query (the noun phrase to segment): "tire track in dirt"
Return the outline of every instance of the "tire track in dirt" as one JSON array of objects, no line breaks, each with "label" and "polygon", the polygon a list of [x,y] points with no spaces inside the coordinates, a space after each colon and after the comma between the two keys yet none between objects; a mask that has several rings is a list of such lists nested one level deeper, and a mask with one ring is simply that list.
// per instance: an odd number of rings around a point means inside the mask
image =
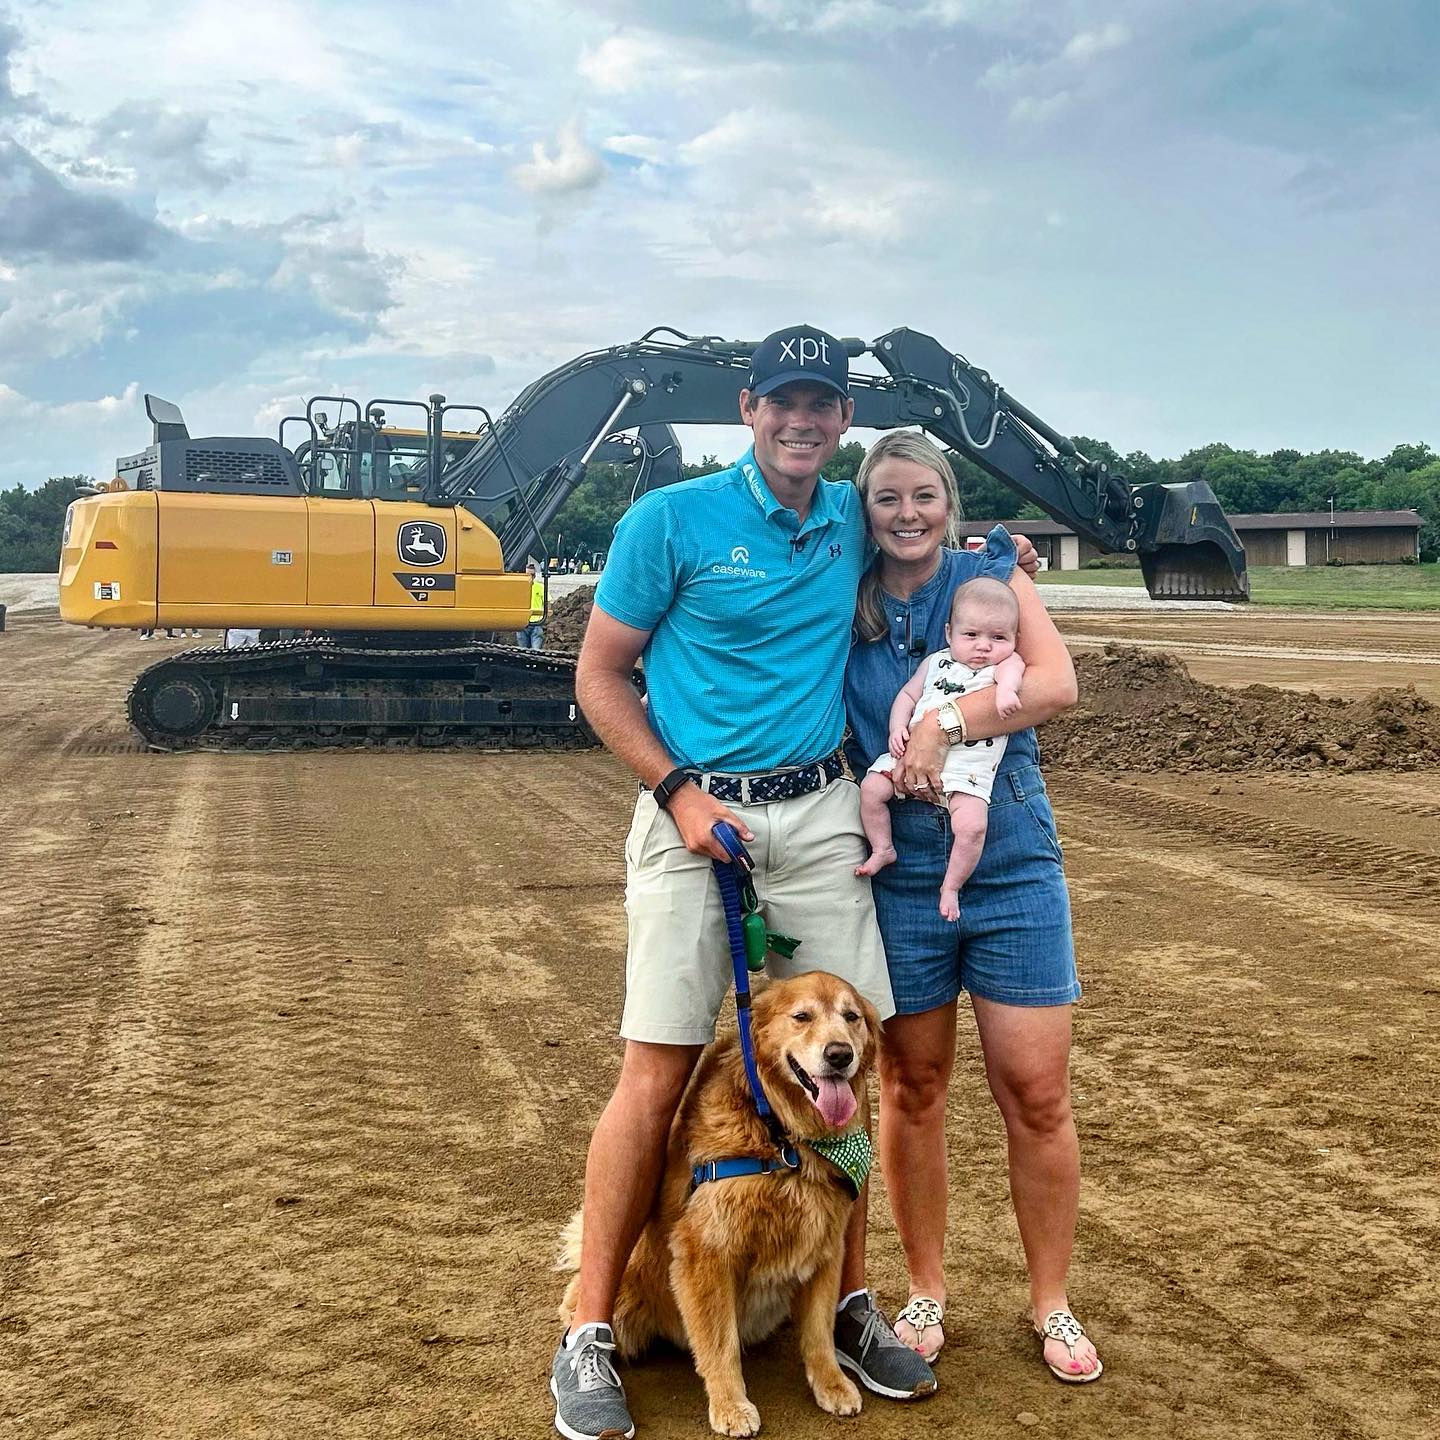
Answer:
[{"label": "tire track in dirt", "polygon": [[[0,1418],[18,1433],[63,1436],[541,1436],[552,1432],[544,1381],[560,1284],[547,1268],[558,1226],[579,1199],[585,1145],[615,1073],[625,935],[618,862],[635,786],[609,757],[457,754],[79,755],[107,738],[135,658],[117,643],[72,667],[70,647],[103,638],[60,630],[30,655],[57,687],[36,736],[8,724],[18,692],[0,686],[0,771],[0,840],[22,838],[0,905],[7,985],[0,987],[0,1113],[18,1140],[0,1148]],[[1397,1437],[1434,1428],[1433,1345],[1417,1324],[1440,1231],[1433,1159],[1440,1083],[1431,902],[1412,871],[1431,826],[1363,817],[1373,777],[1343,776],[1316,794],[1314,825],[1291,788],[1275,817],[1185,795],[1195,778],[1146,776],[1147,799],[1107,774],[1083,792],[1051,776],[1067,848],[1087,998],[1078,1012],[1075,1093],[1088,1173],[1072,1297],[1105,1348],[1107,1380],[1080,1392],[1053,1384],[1018,1313],[1025,1287],[1005,1182],[1003,1137],[967,1027],[951,1103],[951,1340],[936,1401],[913,1409],[870,1399],[860,1426],[878,1438],[960,1430],[981,1440],[1014,1433],[1019,1410],[1078,1440],[1155,1436]],[[625,1375],[648,1440],[703,1434],[704,1398],[688,1359],[660,1353]],[[788,1333],[746,1358],[768,1433],[827,1435]],[[904,1269],[879,1190],[872,1199],[872,1278],[893,1305]],[[1342,867],[1353,842],[1330,823],[1373,837],[1364,872]],[[1437,793],[1409,776],[1390,798],[1426,805]]]},{"label": "tire track in dirt", "polygon": [[[590,1118],[577,1112],[597,1064],[613,1065],[614,1035],[567,973],[548,974],[534,947],[595,970],[603,947],[615,999],[615,893],[591,943],[546,895],[525,897],[518,886],[568,867],[571,850],[553,851],[532,827],[535,812],[560,812],[569,776],[558,761],[547,794],[506,781],[515,757],[445,757],[419,768],[412,757],[380,757],[378,794],[351,791],[338,806],[330,782],[354,757],[152,757],[178,784],[183,803],[165,830],[142,843],[153,877],[136,881],[137,919],[125,936],[127,986],[110,1006],[65,1107],[80,1120],[64,1152],[35,1157],[36,1185],[67,1197],[23,1243],[28,1267],[12,1288],[25,1339],[18,1406],[40,1426],[87,1425],[74,1397],[92,1395],[103,1414],[158,1428],[155,1395],[174,1392],[165,1423],[189,1433],[219,1433],[279,1401],[305,1427],[408,1434],[399,1395],[430,1367],[457,1373],[435,1396],[447,1425],[514,1420],[493,1341],[510,1330],[517,1307],[554,1313],[547,1259],[579,1189],[568,1162],[582,1153]],[[425,806],[435,791],[467,797],[495,837],[473,910],[464,901],[474,819],[459,805]],[[59,988],[76,986],[72,952],[14,1031],[36,1068],[46,1060],[32,1033]],[[535,1155],[567,1156],[563,1194]],[[525,1404],[537,1430],[546,1420],[541,1385]],[[45,925],[52,915],[37,902],[16,923]],[[378,831],[381,845],[356,854],[356,838]],[[494,904],[508,884],[518,892],[511,907]],[[393,842],[376,819],[394,816]]]},{"label": "tire track in dirt", "polygon": [[[1266,1433],[1265,1410],[1279,1404],[1301,1434],[1392,1436],[1418,1418],[1415,1374],[1431,1363],[1429,1346],[1410,1318],[1424,1300],[1425,1257],[1440,1240],[1434,1180],[1413,1136],[1440,1123],[1434,1100],[1436,1017],[1417,980],[1415,941],[1429,926],[1375,924],[1367,937],[1365,969],[1356,970],[1350,943],[1366,924],[1365,899],[1337,905],[1327,878],[1313,882],[1301,857],[1314,839],[1300,827],[1284,828],[1284,870],[1263,866],[1276,837],[1239,854],[1237,868],[1215,862],[1210,839],[1221,835],[1234,853],[1247,818],[1192,817],[1189,798],[1144,796],[1099,777],[1062,776],[1053,786],[1077,894],[1076,925],[1088,995],[1078,1014],[1075,1089],[1088,1178],[1079,1252],[1085,1292],[1098,1288],[1106,1330],[1126,1327],[1124,1295],[1150,1316],[1146,1373],[1176,1376],[1169,1404],[1241,1380],[1264,1388],[1229,1398],[1223,1412],[1240,1433]],[[1169,904],[1168,870],[1199,881],[1190,911]],[[1209,1368],[1218,1335],[1226,1378]],[[1087,1106],[1086,1095],[1104,1095],[1102,1108]]]},{"label": "tire track in dirt", "polygon": [[[1123,642],[1137,648],[1212,655],[1279,660],[1310,660],[1320,664],[1342,664],[1398,663],[1410,665],[1440,665],[1440,657],[1428,654],[1422,646],[1384,651],[1346,651],[1327,648],[1269,644],[1185,639],[1167,637],[1162,639],[1128,638]],[[1113,635],[1091,634],[1066,630],[1066,644],[1101,647],[1115,639]]]},{"label": "tire track in dirt", "polygon": [[[1395,779],[1357,776],[1326,776],[1327,784],[1339,789],[1342,795],[1352,796],[1363,806],[1382,809],[1390,813],[1425,819],[1440,819],[1440,801],[1432,802],[1395,794]],[[1265,784],[1293,791],[1314,791],[1314,781],[1306,777],[1283,775],[1266,775]]]},{"label": "tire track in dirt", "polygon": [[1408,925],[1392,915],[1377,916],[1368,905],[1355,907],[1354,922],[1394,930],[1397,925],[1419,939],[1440,919],[1440,862],[1435,854],[1348,837],[1237,812],[1224,805],[1190,797],[1182,808],[1173,799],[1104,777],[1071,773],[1050,781],[1074,811],[1085,814],[1087,825],[1123,814],[1147,839],[1201,836],[1224,847],[1231,857],[1248,853],[1259,860],[1261,873],[1273,876],[1272,861],[1278,857],[1287,863],[1286,878],[1308,885],[1343,886],[1352,890],[1357,877],[1365,882],[1369,895],[1382,894],[1422,924]]}]

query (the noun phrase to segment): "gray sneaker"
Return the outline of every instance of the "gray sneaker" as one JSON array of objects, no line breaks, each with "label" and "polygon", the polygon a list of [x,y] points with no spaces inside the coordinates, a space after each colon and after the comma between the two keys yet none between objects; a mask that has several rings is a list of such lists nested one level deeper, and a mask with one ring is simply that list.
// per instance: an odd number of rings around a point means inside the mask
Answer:
[{"label": "gray sneaker", "polygon": [[555,1429],[569,1440],[631,1440],[635,1432],[626,1404],[623,1389],[610,1357],[616,1347],[610,1326],[594,1324],[581,1327],[571,1349],[562,1341],[553,1361],[550,1388],[556,1402]]},{"label": "gray sneaker", "polygon": [[835,1328],[836,1358],[841,1367],[847,1370],[872,1392],[896,1400],[917,1399],[935,1393],[938,1383],[929,1364],[898,1338],[884,1315],[875,1304],[873,1294],[867,1291],[853,1297],[837,1314]]}]

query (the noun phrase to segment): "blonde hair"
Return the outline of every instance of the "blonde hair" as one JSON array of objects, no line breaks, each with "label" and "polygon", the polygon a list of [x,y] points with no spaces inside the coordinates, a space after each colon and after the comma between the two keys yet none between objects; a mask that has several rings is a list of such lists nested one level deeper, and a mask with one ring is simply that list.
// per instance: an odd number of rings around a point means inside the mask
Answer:
[{"label": "blonde hair", "polygon": [[[880,463],[892,459],[911,462],[932,470],[940,480],[946,499],[947,519],[944,543],[955,549],[959,544],[958,524],[963,515],[954,474],[944,452],[920,431],[898,430],[885,434],[870,447],[863,459],[856,476],[856,482],[866,514],[867,536],[869,532],[868,502],[872,472]],[[888,633],[888,625],[880,598],[881,592],[879,573],[882,557],[877,555],[862,576],[857,597],[856,628],[861,642],[872,642]]]}]

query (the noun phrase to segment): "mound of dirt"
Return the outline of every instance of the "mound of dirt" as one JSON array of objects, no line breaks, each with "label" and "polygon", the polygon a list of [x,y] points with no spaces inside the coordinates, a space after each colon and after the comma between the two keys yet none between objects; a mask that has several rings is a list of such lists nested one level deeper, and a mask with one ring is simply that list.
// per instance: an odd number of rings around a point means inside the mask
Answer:
[{"label": "mound of dirt", "polygon": [[1101,652],[1078,656],[1079,704],[1044,727],[1041,746],[1046,764],[1142,771],[1347,769],[1352,770],[1405,770],[1440,765],[1440,709],[1410,689],[1377,690],[1358,702],[1262,686],[1233,689],[1198,683],[1175,655],[1109,643]]},{"label": "mound of dirt", "polygon": [[581,644],[593,605],[595,586],[582,586],[569,593],[555,603],[548,612],[545,628],[545,649],[578,652]]}]

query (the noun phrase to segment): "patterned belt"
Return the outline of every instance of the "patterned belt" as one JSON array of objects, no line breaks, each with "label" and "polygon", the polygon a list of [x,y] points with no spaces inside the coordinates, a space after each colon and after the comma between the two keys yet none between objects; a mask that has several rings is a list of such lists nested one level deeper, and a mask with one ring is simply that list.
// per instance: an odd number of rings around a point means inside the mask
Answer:
[{"label": "patterned belt", "polygon": [[701,789],[725,803],[760,804],[792,798],[821,790],[846,772],[842,750],[838,750],[831,755],[817,762],[756,774],[728,774],[717,772],[697,773],[696,777]]}]

